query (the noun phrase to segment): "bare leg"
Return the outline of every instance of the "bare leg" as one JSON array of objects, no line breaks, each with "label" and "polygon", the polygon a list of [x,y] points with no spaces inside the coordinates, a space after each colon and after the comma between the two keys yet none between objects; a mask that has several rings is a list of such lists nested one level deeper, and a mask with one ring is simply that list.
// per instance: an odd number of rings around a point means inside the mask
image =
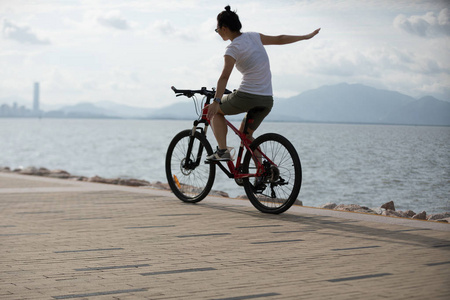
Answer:
[{"label": "bare leg", "polygon": [[[254,141],[253,134],[255,130],[253,130],[247,127],[247,130],[248,134],[246,135],[249,140],[253,142]],[[262,154],[257,150],[255,150],[254,153],[254,155],[259,162],[262,163]],[[241,132],[245,131],[244,130],[245,125],[245,121],[243,120],[241,123],[239,130]],[[255,165],[257,165],[257,163],[255,159]]]},{"label": "bare leg", "polygon": [[[254,130],[251,129],[247,127],[247,130],[248,134],[246,135],[249,140],[250,138],[250,141],[253,141],[254,139],[252,135],[253,135]],[[245,124],[245,118],[241,123],[239,130],[241,132],[245,131],[244,130]]]},{"label": "bare leg", "polygon": [[227,149],[226,138],[228,129],[226,123],[225,118],[222,112],[218,112],[214,117],[212,120],[211,124],[213,129],[214,134],[218,143],[219,150],[220,149]]}]

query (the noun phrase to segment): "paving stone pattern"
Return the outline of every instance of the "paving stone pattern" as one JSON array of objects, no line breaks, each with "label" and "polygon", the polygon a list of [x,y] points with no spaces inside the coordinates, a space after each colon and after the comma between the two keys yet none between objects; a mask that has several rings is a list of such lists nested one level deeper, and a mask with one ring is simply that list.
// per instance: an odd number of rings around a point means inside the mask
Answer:
[{"label": "paving stone pattern", "polygon": [[[31,186],[37,190],[32,193],[0,193],[0,299],[268,299],[450,299],[450,231],[443,231],[293,212],[277,215],[261,214],[245,201],[228,203],[211,197],[195,205],[182,203],[169,193],[156,193],[151,190],[111,188],[107,190],[101,184],[98,191],[75,190],[48,192],[45,188],[52,184],[48,181],[40,183],[39,178],[0,177],[0,188]],[[55,186],[62,182],[55,179]]]}]

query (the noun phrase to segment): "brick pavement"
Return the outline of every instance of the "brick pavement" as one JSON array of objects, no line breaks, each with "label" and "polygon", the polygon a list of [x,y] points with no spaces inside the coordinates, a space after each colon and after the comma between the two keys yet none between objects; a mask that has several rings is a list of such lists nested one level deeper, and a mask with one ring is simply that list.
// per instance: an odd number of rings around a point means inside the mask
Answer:
[{"label": "brick pavement", "polygon": [[6,173],[0,174],[0,299],[314,299],[450,299],[450,225],[377,216],[337,212],[311,208],[295,207],[281,215],[268,215],[257,212],[247,201],[209,197],[196,205],[184,204],[168,192],[146,189],[76,182]]}]

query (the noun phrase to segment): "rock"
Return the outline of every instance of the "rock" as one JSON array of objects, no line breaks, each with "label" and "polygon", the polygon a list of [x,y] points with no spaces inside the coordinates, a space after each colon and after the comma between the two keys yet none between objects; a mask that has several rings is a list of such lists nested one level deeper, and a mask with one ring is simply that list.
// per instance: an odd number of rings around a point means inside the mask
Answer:
[{"label": "rock", "polygon": [[301,200],[297,199],[296,199],[294,203],[294,205],[303,206],[303,202]]},{"label": "rock", "polygon": [[375,214],[381,215],[381,214],[386,210],[380,207],[376,207],[374,208],[370,208],[370,211],[371,209],[374,213]]},{"label": "rock", "polygon": [[11,172],[11,171],[9,167],[0,167],[0,172]]},{"label": "rock", "polygon": [[390,210],[395,211],[395,206],[393,201],[389,201],[391,202],[388,202],[382,205],[381,208],[383,208],[387,210]]},{"label": "rock", "polygon": [[445,219],[441,219],[435,220],[436,222],[449,223],[450,223],[450,218],[443,218]]},{"label": "rock", "polygon": [[66,171],[58,169],[54,170],[51,170],[46,176],[54,178],[68,179],[72,175]]},{"label": "rock", "polygon": [[235,198],[238,199],[243,199],[248,200],[248,199],[247,195],[243,194],[244,195],[239,195]]},{"label": "rock", "polygon": [[417,214],[412,217],[412,219],[425,220],[426,220],[426,213],[427,212],[423,211],[422,212]]},{"label": "rock", "polygon": [[153,183],[152,182],[150,186],[156,189],[166,190],[170,190],[170,187],[168,183],[163,183],[159,181]]},{"label": "rock", "polygon": [[367,207],[354,204],[340,204],[334,208],[334,210],[345,211],[353,212],[364,213],[377,214],[375,210],[370,209]]},{"label": "rock", "polygon": [[36,173],[36,175],[43,176],[48,176],[51,172],[51,171],[43,167],[42,167],[38,169]]},{"label": "rock", "polygon": [[70,180],[79,181],[88,181],[89,178],[84,176],[70,176],[69,178]]},{"label": "rock", "polygon": [[338,205],[334,208],[335,210],[344,211],[355,211],[361,209],[361,207],[360,205],[352,204],[342,204]]},{"label": "rock", "polygon": [[67,171],[56,169],[58,170],[53,170],[51,171],[45,168],[41,167],[39,169],[35,167],[31,166],[24,169],[17,171],[21,174],[28,175],[40,176],[44,176],[58,178],[63,178],[65,179],[70,177],[70,175]]},{"label": "rock", "polygon": [[29,175],[35,175],[37,173],[38,169],[35,167],[31,166],[29,167],[28,167],[19,171],[20,174]]},{"label": "rock", "polygon": [[332,203],[330,202],[325,204],[321,206],[320,207],[320,208],[327,209],[334,209],[338,206],[337,205],[336,203]]},{"label": "rock", "polygon": [[229,198],[229,194],[225,192],[216,190],[212,190],[210,193],[210,195],[215,196],[224,197]]},{"label": "rock", "polygon": [[144,180],[134,179],[119,179],[118,183],[119,185],[132,186],[150,186],[150,182]]},{"label": "rock", "polygon": [[427,220],[436,220],[445,219],[450,217],[450,212],[444,212],[446,213],[432,214],[427,217]]},{"label": "rock", "polygon": [[406,210],[408,211],[404,212],[406,216],[406,217],[411,218],[415,215],[417,214],[415,212],[411,210]]},{"label": "rock", "polygon": [[381,215],[386,216],[403,217],[405,217],[406,214],[402,212],[398,211],[388,210],[384,210],[386,211],[383,211]]},{"label": "rock", "polygon": [[95,176],[88,179],[89,182],[101,183],[110,184],[118,184],[119,180],[118,178],[114,179],[103,178],[98,176]]}]

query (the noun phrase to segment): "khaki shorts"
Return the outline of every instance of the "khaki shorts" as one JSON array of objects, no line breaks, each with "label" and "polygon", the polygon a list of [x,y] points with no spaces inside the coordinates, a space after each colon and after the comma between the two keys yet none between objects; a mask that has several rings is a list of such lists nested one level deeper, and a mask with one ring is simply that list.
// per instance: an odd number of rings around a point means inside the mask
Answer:
[{"label": "khaki shorts", "polygon": [[[222,102],[220,106],[222,112],[226,115],[235,115],[241,113],[247,112],[247,114],[244,120],[245,122],[246,118],[253,119],[253,122],[249,121],[248,127],[253,130],[256,130],[263,120],[270,112],[272,108],[273,104],[273,96],[268,96],[256,95],[239,91],[234,91],[233,93],[226,95],[222,98]],[[248,112],[251,110],[250,115]]]}]

